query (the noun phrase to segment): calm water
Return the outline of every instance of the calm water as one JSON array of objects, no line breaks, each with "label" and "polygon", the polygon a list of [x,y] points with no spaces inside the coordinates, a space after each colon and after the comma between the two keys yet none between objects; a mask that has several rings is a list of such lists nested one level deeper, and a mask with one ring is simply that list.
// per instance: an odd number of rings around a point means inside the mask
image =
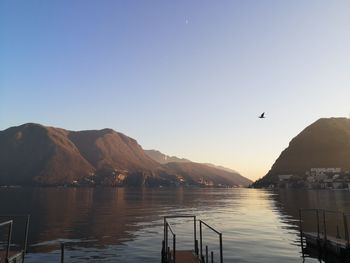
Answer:
[{"label": "calm water", "polygon": [[[298,235],[298,207],[319,207],[350,212],[350,193],[341,191],[291,190],[276,192],[252,189],[143,189],[103,188],[81,189],[67,188],[4,189],[0,190],[0,201],[1,213],[31,213],[31,224],[29,236],[30,248],[26,262],[59,262],[59,242],[64,241],[69,243],[66,253],[66,262],[159,262],[163,229],[163,216],[177,214],[194,214],[223,233],[224,255],[224,262],[303,262]],[[190,242],[190,230],[185,223],[174,227],[182,244]],[[214,249],[217,258],[216,243],[216,236],[204,231],[208,245]],[[319,262],[318,260],[308,257],[304,262]]]}]

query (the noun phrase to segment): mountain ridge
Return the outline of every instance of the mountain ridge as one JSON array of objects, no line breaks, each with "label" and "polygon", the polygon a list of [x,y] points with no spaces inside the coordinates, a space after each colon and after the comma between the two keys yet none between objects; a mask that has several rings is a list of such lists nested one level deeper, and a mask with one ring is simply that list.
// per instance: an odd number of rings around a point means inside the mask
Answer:
[{"label": "mountain ridge", "polygon": [[[248,185],[251,181],[238,174],[228,172],[224,173],[217,169],[213,170],[200,164],[191,163],[172,166],[159,163],[149,157],[136,140],[116,131],[110,129],[79,131],[71,131],[60,128],[50,127],[32,123],[29,123],[9,128],[0,132],[0,185],[91,185],[130,186],[160,186],[193,185],[206,186],[231,186]],[[190,173],[191,169],[196,173]]]},{"label": "mountain ridge", "polygon": [[[146,154],[154,160],[162,164],[165,164],[173,162],[188,163],[196,163],[198,162],[194,162],[188,159],[176,157],[177,156],[170,156],[163,153],[157,150],[152,149],[150,150],[144,150]],[[232,173],[239,174],[238,172],[232,169],[218,165],[213,164],[209,163],[197,163],[203,165],[213,168],[214,168],[228,172]]]},{"label": "mountain ridge", "polygon": [[265,186],[271,183],[276,183],[280,174],[294,174],[302,177],[312,168],[334,168],[338,167],[350,172],[350,119],[346,118],[320,118],[305,128],[296,136],[291,140],[287,148],[283,150],[269,171],[265,176],[254,183],[257,186]]}]

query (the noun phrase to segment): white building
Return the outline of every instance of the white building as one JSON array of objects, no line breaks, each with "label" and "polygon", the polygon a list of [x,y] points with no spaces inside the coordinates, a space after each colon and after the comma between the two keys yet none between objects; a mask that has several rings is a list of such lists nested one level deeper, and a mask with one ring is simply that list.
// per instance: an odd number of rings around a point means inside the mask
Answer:
[{"label": "white building", "polygon": [[283,175],[278,175],[279,179],[279,181],[286,181],[290,179],[292,179],[290,178],[294,175],[290,174],[287,174]]},{"label": "white building", "polygon": [[311,175],[316,176],[327,174],[337,174],[341,173],[341,168],[311,168]]}]

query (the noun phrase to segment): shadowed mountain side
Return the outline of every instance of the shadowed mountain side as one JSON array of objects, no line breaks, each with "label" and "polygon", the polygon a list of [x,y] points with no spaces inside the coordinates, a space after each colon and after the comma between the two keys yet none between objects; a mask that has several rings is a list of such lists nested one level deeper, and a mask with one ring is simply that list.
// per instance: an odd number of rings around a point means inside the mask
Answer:
[{"label": "shadowed mountain side", "polygon": [[71,141],[67,140],[67,131],[60,129],[45,127],[41,125],[29,123],[17,127],[13,127],[0,132],[0,184],[30,184],[34,182],[47,185],[56,184],[61,184],[81,179],[86,176],[90,176],[94,171],[94,167],[80,155],[79,151]]},{"label": "shadowed mountain side", "polygon": [[207,166],[208,165],[198,163],[190,162],[186,163],[173,162],[169,163],[163,165],[167,171],[178,176],[182,176],[185,181],[194,182],[201,182],[206,181],[209,185],[212,181],[215,185],[219,184],[226,185],[232,185],[230,186],[237,185],[248,186],[252,181],[244,177],[237,173],[227,172],[223,170]]},{"label": "shadowed mountain side", "polygon": [[227,172],[206,165],[189,162],[162,164],[158,163],[148,156],[136,140],[110,129],[82,131],[70,131],[58,128],[44,126],[37,124],[26,124],[10,128],[0,132],[0,185],[28,185],[32,184],[47,185],[69,185],[80,186],[84,185],[129,186],[170,186],[196,184],[209,186],[222,185],[232,186],[239,185],[246,185],[251,182],[237,173]]},{"label": "shadowed mountain side", "polygon": [[101,130],[93,130],[73,132],[69,132],[69,138],[77,147],[86,160],[87,160],[97,169],[103,168],[108,166],[117,169],[126,169],[130,171],[155,170],[159,165],[159,164],[146,155],[141,146],[137,142],[136,140],[110,129],[105,129]]},{"label": "shadowed mountain side", "polygon": [[308,171],[312,168],[319,168],[338,167],[344,170],[350,170],[350,119],[344,118],[323,118],[318,120],[306,128],[299,134],[291,140],[288,147],[283,151],[273,165],[271,169],[266,176],[259,180],[255,184],[256,186],[269,184],[278,181],[277,175],[281,174],[294,174],[304,176],[306,171]]}]

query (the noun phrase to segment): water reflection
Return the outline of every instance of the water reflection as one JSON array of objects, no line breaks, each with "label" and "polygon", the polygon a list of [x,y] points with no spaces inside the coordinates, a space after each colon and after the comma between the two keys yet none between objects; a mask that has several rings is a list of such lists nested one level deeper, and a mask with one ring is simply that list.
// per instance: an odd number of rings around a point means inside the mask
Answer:
[{"label": "water reflection", "polygon": [[[25,189],[0,189],[0,205],[2,213],[8,214],[31,213],[31,221],[29,238],[31,252],[46,252],[57,249],[57,243],[64,241],[83,247],[106,247],[112,245],[120,245],[136,238],[135,234],[140,228],[144,228],[149,222],[157,222],[160,227],[163,216],[172,213],[193,213],[200,206],[214,206],[222,201],[219,194],[211,193],[210,203],[199,195],[192,195],[192,192],[181,188],[166,190],[112,188],[41,188]],[[13,240],[18,240],[21,238],[18,234]],[[22,231],[14,231],[15,234],[22,233]]]},{"label": "water reflection", "polygon": [[[287,190],[275,192],[252,189],[137,189],[111,188],[83,188],[79,189],[69,188],[25,188],[21,189],[0,189],[0,201],[1,213],[30,213],[32,216],[29,236],[30,252],[27,262],[50,261],[59,261],[58,241],[69,241],[70,245],[66,254],[70,262],[82,262],[88,260],[100,262],[159,262],[163,230],[162,221],[164,215],[196,214],[200,218],[223,233],[224,257],[225,262],[259,262],[267,263],[276,262],[299,263],[303,261],[298,234],[298,209],[302,207],[336,209],[350,212],[350,197],[348,193],[328,191]],[[317,255],[305,259],[306,263],[318,262]],[[216,236],[209,237],[207,242],[217,244]],[[177,230],[186,239],[186,228]]]},{"label": "water reflection", "polygon": [[[325,232],[330,236],[337,237],[345,240],[346,236],[349,233],[345,227],[345,223],[349,224],[349,218],[342,215],[350,213],[350,197],[347,191],[313,190],[282,189],[276,192],[272,196],[276,205],[281,214],[281,221],[287,222],[286,229],[291,229],[300,230],[299,208],[310,209],[320,209],[329,210],[324,213],[322,211],[310,210],[302,210],[302,223],[303,231],[312,232],[319,232],[323,236]],[[339,257],[325,251],[307,245],[301,252],[304,257],[312,257],[317,259],[321,262],[349,262],[345,255]],[[301,246],[300,234],[296,245]]]}]

